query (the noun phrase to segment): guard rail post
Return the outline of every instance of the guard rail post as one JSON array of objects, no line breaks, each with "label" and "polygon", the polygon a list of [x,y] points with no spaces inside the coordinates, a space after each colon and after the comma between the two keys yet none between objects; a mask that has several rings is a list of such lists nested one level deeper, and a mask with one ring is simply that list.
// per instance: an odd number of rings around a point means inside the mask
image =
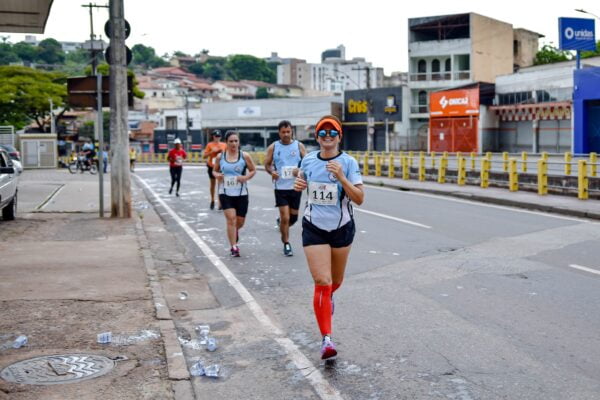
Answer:
[{"label": "guard rail post", "polygon": [[526,173],[527,171],[527,161],[528,157],[527,152],[522,152],[521,155],[521,162],[522,160],[521,169],[522,173]]},{"label": "guard rail post", "polygon": [[447,152],[444,152],[440,160],[440,165],[438,171],[438,183],[445,183],[446,179],[446,172],[448,159]]},{"label": "guard rail post", "polygon": [[508,166],[509,154],[508,152],[504,152],[502,153],[503,165],[503,170],[504,172],[508,172]]},{"label": "guard rail post", "polygon": [[595,177],[597,176],[597,153],[593,152],[592,151],[589,155],[590,171],[590,176]]},{"label": "guard rail post", "polygon": [[548,195],[548,177],[547,173],[548,171],[548,167],[547,160],[542,157],[542,159],[538,160],[538,180],[537,178],[538,184],[538,195]]},{"label": "guard rail post", "polygon": [[461,186],[465,185],[466,181],[466,159],[458,153],[459,154],[458,159],[458,170],[457,183],[460,187]]},{"label": "guard rail post", "polygon": [[434,169],[436,168],[436,152],[432,151],[430,154],[431,158],[431,168]]},{"label": "guard rail post", "polygon": [[518,191],[518,176],[517,159],[515,158],[510,158],[509,163],[509,189],[511,192]]},{"label": "guard rail post", "polygon": [[582,200],[587,200],[589,197],[589,189],[588,191],[589,180],[587,174],[587,162],[584,160],[578,160],[578,198]]},{"label": "guard rail post", "polygon": [[394,178],[395,176],[394,156],[391,152],[388,158],[388,178]]},{"label": "guard rail post", "polygon": [[470,155],[471,165],[470,169],[472,170],[470,171],[475,171],[476,167],[476,154],[475,152],[471,152]]},{"label": "guard rail post", "polygon": [[565,175],[570,176],[571,174],[572,169],[571,167],[572,157],[572,153],[570,152],[565,152],[564,157],[565,164],[564,169],[564,171]]},{"label": "guard rail post", "polygon": [[407,156],[403,156],[402,159],[402,179],[407,180],[411,179],[410,178],[410,170],[408,158]]},{"label": "guard rail post", "polygon": [[377,155],[374,156],[375,168],[375,175],[376,177],[380,177],[381,175],[381,157],[383,156]]},{"label": "guard rail post", "polygon": [[489,186],[489,174],[491,162],[486,156],[481,159],[480,183],[481,188],[488,188]]},{"label": "guard rail post", "polygon": [[421,150],[419,157],[419,169],[418,178],[421,182],[425,181],[426,177],[426,162],[425,153]]},{"label": "guard rail post", "polygon": [[369,153],[367,152],[364,153],[363,162],[363,174],[364,176],[368,176],[369,174]]}]

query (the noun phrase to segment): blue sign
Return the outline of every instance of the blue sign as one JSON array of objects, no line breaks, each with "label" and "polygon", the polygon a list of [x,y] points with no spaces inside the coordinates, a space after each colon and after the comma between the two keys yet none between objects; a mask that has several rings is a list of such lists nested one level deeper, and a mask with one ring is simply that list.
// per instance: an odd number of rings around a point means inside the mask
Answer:
[{"label": "blue sign", "polygon": [[563,50],[585,50],[592,51],[596,50],[595,29],[595,22],[593,19],[567,18],[561,17],[559,20],[559,47]]}]

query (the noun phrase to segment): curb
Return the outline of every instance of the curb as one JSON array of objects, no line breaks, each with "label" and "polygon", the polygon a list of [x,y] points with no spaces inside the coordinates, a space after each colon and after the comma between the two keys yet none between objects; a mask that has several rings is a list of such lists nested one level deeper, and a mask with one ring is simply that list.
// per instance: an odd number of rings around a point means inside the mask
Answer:
[{"label": "curb", "polygon": [[433,194],[441,196],[452,197],[468,200],[505,206],[510,206],[524,209],[552,213],[568,216],[591,219],[596,220],[600,220],[600,213],[546,205],[500,198],[462,192],[448,191],[444,191],[432,189],[408,187],[397,184],[386,183],[381,181],[377,182],[370,182],[364,181],[364,184],[377,187],[384,187],[391,188],[403,191],[409,191]]},{"label": "curb", "polygon": [[152,294],[156,313],[156,317],[159,321],[159,326],[163,340],[167,362],[168,375],[173,391],[175,400],[186,400],[195,399],[195,397],[185,359],[183,351],[177,335],[176,328],[169,310],[168,305],[164,297],[158,274],[155,267],[148,239],[145,232],[141,218],[137,215],[136,220],[135,228]]}]

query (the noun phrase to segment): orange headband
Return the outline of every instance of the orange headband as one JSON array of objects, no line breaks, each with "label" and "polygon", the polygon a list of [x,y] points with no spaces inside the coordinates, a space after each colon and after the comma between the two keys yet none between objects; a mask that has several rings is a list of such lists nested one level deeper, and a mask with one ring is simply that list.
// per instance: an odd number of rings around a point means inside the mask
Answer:
[{"label": "orange headband", "polygon": [[332,125],[336,129],[340,132],[340,135],[342,135],[342,128],[339,122],[336,120],[332,118],[322,118],[317,124],[315,128],[315,135],[321,128],[324,124],[328,123]]}]

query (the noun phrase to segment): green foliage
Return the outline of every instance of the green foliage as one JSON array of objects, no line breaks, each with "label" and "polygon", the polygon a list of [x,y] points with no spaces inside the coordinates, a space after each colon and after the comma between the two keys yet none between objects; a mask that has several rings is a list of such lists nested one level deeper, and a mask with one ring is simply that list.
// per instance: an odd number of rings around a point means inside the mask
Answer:
[{"label": "green foliage", "polygon": [[[82,126],[78,130],[78,134],[80,139],[85,137],[95,140],[95,121],[85,121]],[[105,144],[110,144],[110,112],[104,110],[103,115],[103,139]]]},{"label": "green foliage", "polygon": [[233,55],[227,59],[225,67],[228,72],[229,76],[235,80],[241,80],[245,79],[250,80],[257,80],[266,82],[275,83],[276,79],[276,75],[271,68],[270,69],[265,60],[249,55]]},{"label": "green foliage", "polygon": [[581,58],[589,58],[593,57],[600,56],[600,42],[599,40],[596,44],[596,50],[594,51],[583,51],[581,54]]},{"label": "green foliage", "polygon": [[572,56],[570,52],[558,49],[550,44],[545,44],[536,54],[534,61],[534,65],[540,65],[553,63],[572,60]]},{"label": "green foliage", "polygon": [[146,69],[150,68],[154,68],[163,67],[169,64],[164,60],[164,59],[156,55],[154,48],[141,44],[137,44],[132,47],[132,64],[135,65],[140,66]]},{"label": "green foliage", "polygon": [[32,62],[36,61],[38,54],[37,48],[30,44],[24,42],[20,42],[12,46],[12,50],[15,54],[21,61],[26,62],[32,63]]},{"label": "green foliage", "polygon": [[9,124],[20,129],[29,123],[32,119],[36,121],[39,127],[43,129],[45,124],[44,118],[49,114],[49,98],[53,101],[55,107],[62,107],[66,98],[66,88],[64,75],[42,71],[20,66],[0,66],[0,125]]},{"label": "green foliage", "polygon": [[173,57],[190,57],[190,55],[181,51],[174,51],[173,53]]},{"label": "green foliage", "polygon": [[[131,69],[127,69],[127,75],[133,78],[133,96],[140,99],[144,98],[145,93],[138,88],[138,82],[135,77],[135,73]],[[107,63],[102,63],[97,66],[97,71],[104,76],[108,76],[110,72],[110,67]],[[85,75],[89,76],[92,72],[91,66],[87,66],[84,71]]]},{"label": "green foliage", "polygon": [[187,69],[192,73],[196,75],[202,76],[204,72],[204,68],[202,64],[198,63],[192,63]]},{"label": "green foliage", "polygon": [[257,89],[255,97],[257,98],[255,99],[266,99],[270,97],[267,88],[261,87]]},{"label": "green foliage", "polygon": [[47,64],[60,64],[64,63],[65,57],[61,44],[57,40],[50,38],[41,41],[38,45],[38,59]]},{"label": "green foliage", "polygon": [[18,62],[19,60],[18,56],[13,52],[12,46],[8,43],[0,43],[0,65],[7,65],[11,63]]}]

